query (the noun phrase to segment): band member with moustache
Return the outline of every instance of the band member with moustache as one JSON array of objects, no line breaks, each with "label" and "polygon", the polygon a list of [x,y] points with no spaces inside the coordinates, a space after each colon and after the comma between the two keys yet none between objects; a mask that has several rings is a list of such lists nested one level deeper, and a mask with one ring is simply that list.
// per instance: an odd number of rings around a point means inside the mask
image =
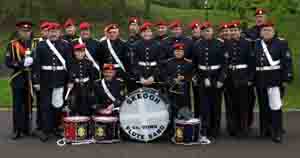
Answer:
[{"label": "band member with moustache", "polygon": [[100,80],[96,81],[95,90],[96,97],[96,101],[95,112],[94,110],[95,115],[105,115],[103,116],[112,115],[117,115],[118,113],[118,109],[125,97],[121,94],[122,88],[120,80],[117,80],[116,75],[116,69],[114,68],[114,64],[104,64],[103,69],[103,74],[104,78]]},{"label": "band member with moustache", "polygon": [[129,42],[127,43],[132,43],[136,42],[136,41],[141,39],[140,32],[140,21],[138,17],[130,17],[128,23],[129,37],[127,41]]},{"label": "band member with moustache", "polygon": [[[73,47],[79,44],[85,44],[85,57],[89,59],[92,63],[95,68],[100,72],[102,72],[101,71],[100,67],[96,61],[97,53],[98,48],[100,47],[100,43],[95,39],[92,38],[91,31],[92,27],[90,23],[86,22],[81,22],[79,26],[80,32],[80,37],[76,39],[75,38],[72,42]],[[98,73],[94,75],[98,75],[100,73]]]},{"label": "band member with moustache", "polygon": [[127,73],[129,72],[128,67],[128,60],[127,55],[129,52],[129,50],[127,46],[125,41],[123,41],[120,37],[120,30],[117,24],[111,24],[106,27],[107,35],[107,39],[100,42],[100,44],[97,50],[96,56],[95,60],[100,64],[98,65],[110,64],[114,64],[114,68],[116,69],[117,73],[116,75],[118,79],[122,80],[122,81],[126,80],[128,76]]},{"label": "band member with moustache", "polygon": [[44,142],[48,140],[52,134],[58,135],[58,127],[60,123],[61,118],[61,111],[64,101],[64,88],[66,84],[68,76],[67,70],[69,70],[69,64],[71,60],[72,49],[69,43],[61,39],[60,40],[61,32],[61,28],[60,24],[56,23],[51,23],[49,27],[49,35],[47,40],[39,43],[36,52],[36,56],[33,69],[34,75],[37,77],[33,78],[36,80],[34,86],[40,88],[41,104],[41,111],[42,115],[41,124],[41,133],[39,133],[40,140]]},{"label": "band member with moustache", "polygon": [[228,53],[225,52],[224,41],[219,39],[214,38],[214,31],[210,22],[204,22],[201,27],[203,31],[203,39],[199,40],[195,43],[192,51],[193,55],[193,64],[196,70],[197,69],[196,73],[198,80],[198,84],[200,87],[200,94],[199,98],[200,102],[200,111],[195,111],[196,117],[201,117],[202,123],[202,133],[204,143],[210,143],[210,140],[208,138],[216,139],[219,134],[220,130],[221,110],[222,97],[223,85],[226,78],[227,67],[226,62],[227,64]]},{"label": "band member with moustache", "polygon": [[32,29],[32,22],[28,20],[21,20],[16,23],[17,36],[14,40],[10,41],[7,47],[6,55],[5,59],[5,63],[7,67],[13,70],[13,72],[9,80],[10,85],[12,90],[13,102],[13,133],[11,139],[16,140],[26,135],[31,134],[31,128],[32,98],[33,93],[32,91],[31,68],[33,63],[33,59],[31,56],[31,52],[33,48],[33,40],[31,39]]},{"label": "band member with moustache", "polygon": [[65,33],[62,38],[67,41],[71,43],[72,41],[73,40],[79,37],[76,35],[76,31],[77,31],[76,25],[74,20],[70,18],[68,18],[66,22],[64,24]]},{"label": "band member with moustache", "polygon": [[137,82],[146,87],[158,88],[159,84],[158,84],[161,80],[159,65],[163,55],[160,44],[158,41],[154,40],[153,35],[152,28],[153,24],[149,22],[145,22],[140,28],[142,39],[136,43],[134,48],[133,50],[136,56],[135,57],[135,63],[136,63],[135,67],[133,71],[137,78],[136,77]]},{"label": "band member with moustache", "polygon": [[168,23],[163,20],[158,21],[155,25],[157,30],[156,31],[156,35],[155,40],[157,40],[161,42],[167,40],[168,38]]},{"label": "band member with moustache", "polygon": [[256,87],[258,100],[259,104],[260,118],[260,133],[262,137],[268,137],[271,135],[272,140],[276,143],[280,143],[283,141],[282,134],[283,134],[282,109],[283,104],[282,99],[283,95],[280,90],[280,87],[284,87],[293,80],[293,72],[292,55],[288,45],[287,41],[281,38],[275,36],[275,25],[269,21],[262,25],[261,26],[261,40],[256,41],[254,49],[254,53],[255,60],[254,60],[256,67],[256,72],[254,82]]},{"label": "band member with moustache", "polygon": [[86,116],[90,116],[92,113],[92,104],[91,95],[93,87],[94,82],[98,79],[97,75],[99,72],[97,74],[97,69],[93,66],[93,64],[90,60],[86,58],[86,54],[85,49],[87,48],[85,44],[76,44],[74,47],[74,58],[71,63],[70,65],[68,81],[68,90],[71,91],[71,107],[69,107],[71,110],[72,115]]},{"label": "band member with moustache", "polygon": [[231,40],[227,48],[228,54],[229,52],[228,65],[229,67],[226,81],[225,90],[227,98],[226,106],[227,128],[230,135],[240,137],[248,135],[248,112],[250,109],[248,102],[249,102],[248,95],[249,97],[249,88],[252,84],[253,79],[255,71],[255,67],[253,61],[251,45],[251,40],[241,37],[241,30],[239,21],[234,21],[230,23]]}]

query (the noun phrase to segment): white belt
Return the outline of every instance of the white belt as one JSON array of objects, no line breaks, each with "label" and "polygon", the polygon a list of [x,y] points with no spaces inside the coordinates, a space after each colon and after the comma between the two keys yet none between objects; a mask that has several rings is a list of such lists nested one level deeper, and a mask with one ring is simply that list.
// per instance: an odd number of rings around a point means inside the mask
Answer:
[{"label": "white belt", "polygon": [[152,62],[146,62],[140,61],[139,60],[138,65],[143,66],[157,66],[157,62],[156,61]]},{"label": "white belt", "polygon": [[282,67],[280,65],[276,65],[274,66],[270,66],[256,67],[256,71],[263,71],[276,70],[280,69]]},{"label": "white belt", "polygon": [[89,81],[89,78],[87,77],[85,78],[80,78],[82,79],[76,78],[75,77],[75,82],[78,83],[85,83]]},{"label": "white belt", "polygon": [[202,65],[198,65],[198,68],[201,70],[207,71],[208,70],[216,70],[221,68],[221,66],[219,65],[206,66]]},{"label": "white belt", "polygon": [[241,64],[239,65],[229,65],[229,69],[243,69],[248,68],[248,65],[246,64]]},{"label": "white belt", "polygon": [[42,70],[53,71],[60,70],[58,71],[64,70],[64,67],[62,66],[42,66],[42,68],[41,66]]}]

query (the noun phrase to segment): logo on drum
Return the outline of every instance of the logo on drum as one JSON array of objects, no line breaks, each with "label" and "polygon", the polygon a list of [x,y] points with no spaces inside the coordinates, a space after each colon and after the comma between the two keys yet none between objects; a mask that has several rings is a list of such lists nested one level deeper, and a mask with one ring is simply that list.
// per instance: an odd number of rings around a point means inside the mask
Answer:
[{"label": "logo on drum", "polygon": [[77,132],[79,137],[82,137],[86,135],[86,131],[85,128],[81,127],[79,127]]},{"label": "logo on drum", "polygon": [[105,132],[103,128],[101,127],[99,127],[97,128],[95,133],[97,137],[104,137],[105,136]]},{"label": "logo on drum", "polygon": [[176,133],[175,133],[176,135],[176,139],[179,139],[176,141],[180,141],[183,137],[183,129],[181,128],[176,128]]}]

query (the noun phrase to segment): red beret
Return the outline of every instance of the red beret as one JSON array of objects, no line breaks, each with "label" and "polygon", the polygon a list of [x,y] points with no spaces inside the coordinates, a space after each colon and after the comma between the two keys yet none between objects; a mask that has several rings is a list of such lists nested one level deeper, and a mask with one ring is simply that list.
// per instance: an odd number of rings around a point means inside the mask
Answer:
[{"label": "red beret", "polygon": [[173,45],[173,48],[176,50],[184,50],[184,45],[185,47],[184,43],[177,43]]},{"label": "red beret", "polygon": [[206,22],[202,23],[201,28],[201,30],[208,29],[206,28],[211,28],[212,26],[212,24],[208,21],[204,21]]},{"label": "red beret", "polygon": [[136,17],[130,17],[129,20],[129,25],[133,23],[134,23],[138,24],[139,23],[139,19]]},{"label": "red beret", "polygon": [[64,28],[66,28],[70,26],[74,26],[75,25],[75,21],[73,19],[69,18],[68,18],[64,25]]},{"label": "red beret", "polygon": [[239,28],[241,24],[239,20],[235,20],[237,21],[232,21],[230,25],[231,28]]},{"label": "red beret", "polygon": [[50,30],[61,29],[61,25],[59,23],[53,22],[51,23],[49,23],[48,30]]},{"label": "red beret", "polygon": [[182,24],[180,20],[174,20],[174,21],[170,23],[169,28],[172,29],[178,27],[182,27]]},{"label": "red beret", "polygon": [[30,21],[20,21],[16,23],[16,27],[26,29],[31,29],[33,25],[34,24]]},{"label": "red beret", "polygon": [[87,48],[86,47],[86,45],[84,44],[76,44],[75,46],[74,44],[74,48],[73,46],[74,50],[79,50]]},{"label": "red beret", "polygon": [[267,10],[266,10],[262,8],[257,8],[255,14],[256,15],[262,15],[267,14]]},{"label": "red beret", "polygon": [[80,22],[79,29],[82,30],[86,30],[91,28],[91,25],[87,22],[82,22],[81,24]]},{"label": "red beret", "polygon": [[108,32],[113,29],[119,29],[118,25],[116,24],[110,24],[105,27],[106,32]]},{"label": "red beret", "polygon": [[199,27],[200,29],[200,21],[199,20],[195,20],[189,24],[189,28],[193,30],[194,29]]},{"label": "red beret", "polygon": [[231,23],[223,22],[221,24],[220,22],[219,29],[221,30],[226,29],[231,27]]},{"label": "red beret", "polygon": [[142,32],[147,30],[148,29],[152,29],[150,28],[154,25],[152,23],[148,22],[144,22],[144,23],[140,28],[141,33]]},{"label": "red beret", "polygon": [[159,26],[167,26],[168,24],[166,21],[162,20],[159,21],[154,25],[158,27]]},{"label": "red beret", "polygon": [[108,70],[109,71],[115,70],[114,64],[104,64],[103,69],[104,71]]},{"label": "red beret", "polygon": [[274,27],[274,23],[272,21],[268,21],[266,22],[260,26],[261,28],[266,27]]},{"label": "red beret", "polygon": [[48,21],[45,21],[41,23],[40,26],[40,30],[48,29],[48,28],[50,24]]}]

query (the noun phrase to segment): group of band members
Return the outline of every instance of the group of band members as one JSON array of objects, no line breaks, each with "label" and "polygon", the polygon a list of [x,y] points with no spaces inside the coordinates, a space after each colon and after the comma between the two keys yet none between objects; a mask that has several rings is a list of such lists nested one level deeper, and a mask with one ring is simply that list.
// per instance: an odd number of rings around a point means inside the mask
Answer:
[{"label": "group of band members", "polygon": [[[31,134],[31,125],[33,96],[36,95],[37,114],[36,121],[37,127],[35,132],[43,142],[47,141],[51,136],[60,134],[61,114],[66,100],[72,102],[69,108],[71,115],[82,115],[87,116],[104,113],[109,114],[113,113],[112,103],[116,106],[120,106],[125,95],[141,87],[149,87],[162,90],[168,97],[171,103],[173,119],[180,117],[179,112],[182,108],[191,109],[192,101],[194,106],[194,117],[202,119],[201,141],[209,143],[220,135],[221,108],[223,93],[225,99],[227,127],[228,135],[236,137],[247,136],[253,123],[253,109],[257,99],[259,107],[259,122],[260,136],[270,138],[277,143],[281,143],[284,132],[282,121],[282,99],[286,85],[293,80],[292,57],[287,41],[281,38],[277,34],[275,25],[267,19],[267,11],[263,9],[257,9],[255,13],[256,19],[256,25],[248,30],[241,30],[240,21],[234,21],[223,23],[216,29],[209,21],[202,22],[194,21],[188,27],[192,33],[192,37],[184,36],[184,25],[178,19],[168,23],[162,20],[154,24],[149,22],[140,23],[140,19],[133,17],[128,20],[129,36],[127,42],[120,38],[120,29],[117,24],[109,24],[104,31],[105,36],[99,40],[95,39],[91,36],[92,26],[87,21],[79,24],[79,36],[76,35],[76,25],[72,19],[68,19],[63,26],[65,32],[61,33],[62,27],[58,22],[41,22],[40,29],[41,38],[32,38],[32,25],[30,21],[22,20],[16,24],[17,36],[8,44],[6,56],[6,65],[14,71],[10,80],[13,97],[13,134],[12,139],[18,139]],[[157,33],[153,33],[153,27],[156,27]]]}]

